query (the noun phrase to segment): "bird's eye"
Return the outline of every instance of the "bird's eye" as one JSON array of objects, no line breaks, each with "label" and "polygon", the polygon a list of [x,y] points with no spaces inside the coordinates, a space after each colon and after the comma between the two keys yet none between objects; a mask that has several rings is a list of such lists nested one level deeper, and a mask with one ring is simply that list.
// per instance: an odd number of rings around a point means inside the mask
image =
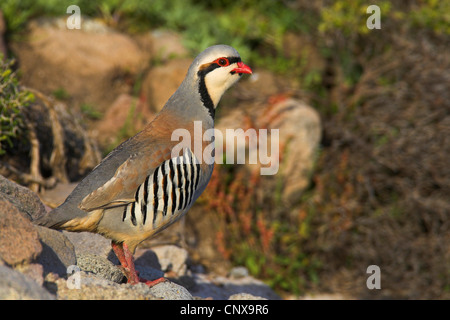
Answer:
[{"label": "bird's eye", "polygon": [[220,58],[215,61],[219,66],[224,67],[229,65],[230,64],[228,59],[226,58]]}]

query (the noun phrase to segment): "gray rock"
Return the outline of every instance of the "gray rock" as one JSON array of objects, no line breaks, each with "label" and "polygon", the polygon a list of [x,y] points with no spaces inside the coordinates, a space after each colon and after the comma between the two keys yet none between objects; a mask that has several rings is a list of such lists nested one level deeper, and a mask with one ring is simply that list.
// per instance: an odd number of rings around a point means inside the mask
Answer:
[{"label": "gray rock", "polygon": [[155,280],[159,278],[164,277],[164,272],[158,269],[152,268],[154,267],[139,265],[135,265],[136,269],[139,273],[139,277],[144,278],[142,279],[151,280],[149,281]]},{"label": "gray rock", "polygon": [[104,279],[117,283],[121,283],[124,277],[124,275],[120,269],[120,268],[111,263],[110,261],[103,257],[93,254],[84,253],[77,255],[77,264],[80,269],[84,271],[90,272]]},{"label": "gray rock", "polygon": [[107,280],[93,273],[81,271],[73,275],[75,277],[79,277],[79,281],[78,285],[74,280],[68,287],[66,279],[58,279],[54,282],[57,288],[57,297],[61,300],[154,300],[158,298],[151,293],[149,287],[143,284],[132,285],[126,284],[118,284],[112,281]]},{"label": "gray rock", "polygon": [[0,300],[53,300],[54,298],[49,292],[42,287],[38,285],[35,281],[16,271],[5,266],[0,266]]},{"label": "gray rock", "polygon": [[174,245],[166,245],[150,248],[156,255],[162,271],[166,272],[171,271],[175,273],[176,275],[181,276],[186,274],[187,268],[188,253],[185,249],[178,247]]},{"label": "gray rock", "polygon": [[14,182],[0,175],[0,194],[19,210],[20,213],[29,220],[34,220],[47,213],[44,206],[37,195],[33,191]]},{"label": "gray rock", "polygon": [[76,265],[77,261],[73,244],[70,241],[62,232],[40,226],[34,226],[38,232],[41,243],[43,247],[42,253],[38,256],[37,262],[43,266],[45,275],[51,272],[55,273],[62,277],[67,276],[67,268],[72,265]]},{"label": "gray rock", "polygon": [[243,266],[238,266],[231,269],[228,275],[229,277],[237,279],[249,276],[249,273],[247,268]]},{"label": "gray rock", "polygon": [[150,288],[150,292],[155,296],[165,300],[193,300],[192,296],[187,289],[181,286],[169,281],[165,281],[154,286]]},{"label": "gray rock", "polygon": [[236,279],[219,276],[213,276],[205,274],[194,274],[194,278],[196,285],[190,289],[190,293],[194,296],[202,298],[210,298],[222,300],[227,300],[231,295],[246,293],[256,297],[260,297],[272,300],[277,300],[281,299],[272,289],[261,281],[249,276]]},{"label": "gray rock", "polygon": [[245,293],[241,293],[237,294],[234,294],[230,296],[228,300],[266,300],[268,299],[259,296],[255,296],[251,294]]},{"label": "gray rock", "polygon": [[118,263],[118,259],[115,256],[111,249],[111,240],[108,239],[98,234],[87,232],[75,232],[61,231],[71,242],[74,246],[76,255],[85,254],[95,254],[101,257],[108,257],[110,261],[116,264]]}]

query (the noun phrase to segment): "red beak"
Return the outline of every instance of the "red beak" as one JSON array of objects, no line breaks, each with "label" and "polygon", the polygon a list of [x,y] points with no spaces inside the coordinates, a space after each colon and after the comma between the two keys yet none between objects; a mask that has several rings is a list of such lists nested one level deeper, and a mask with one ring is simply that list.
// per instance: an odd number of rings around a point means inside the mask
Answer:
[{"label": "red beak", "polygon": [[238,67],[233,69],[232,72],[238,73],[241,74],[252,74],[252,71],[250,67],[246,65],[242,62],[237,62]]}]

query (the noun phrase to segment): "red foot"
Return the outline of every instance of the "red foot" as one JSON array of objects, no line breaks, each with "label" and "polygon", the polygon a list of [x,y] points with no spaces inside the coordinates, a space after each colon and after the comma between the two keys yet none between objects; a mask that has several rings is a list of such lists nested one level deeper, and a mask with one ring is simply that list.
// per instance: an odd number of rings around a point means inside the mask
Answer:
[{"label": "red foot", "polygon": [[155,280],[150,281],[142,278],[139,278],[139,281],[142,282],[151,288],[152,287],[160,283],[168,281],[166,278],[162,277]]}]

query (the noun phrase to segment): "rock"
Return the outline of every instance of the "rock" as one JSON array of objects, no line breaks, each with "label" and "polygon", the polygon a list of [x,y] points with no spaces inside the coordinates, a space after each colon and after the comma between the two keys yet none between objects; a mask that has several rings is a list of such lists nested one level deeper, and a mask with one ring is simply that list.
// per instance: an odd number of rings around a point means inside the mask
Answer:
[{"label": "rock", "polygon": [[286,99],[274,104],[258,121],[263,128],[265,123],[268,128],[279,129],[279,136],[280,146],[283,146],[281,157],[280,172],[283,176],[284,186],[282,197],[286,203],[290,204],[297,203],[302,192],[309,184],[315,161],[317,151],[321,138],[322,129],[320,117],[316,110],[300,101],[292,99]]},{"label": "rock", "polygon": [[229,297],[228,300],[267,300],[267,299],[262,297],[256,296],[246,293],[240,293],[238,294],[234,294]]},{"label": "rock", "polygon": [[75,276],[79,276],[79,287],[76,286],[75,283],[68,285],[67,281],[63,279],[59,279],[53,280],[56,288],[57,296],[58,300],[157,300],[158,298],[152,294],[147,286],[143,284],[132,285],[126,284],[118,284],[112,281],[109,281],[94,274],[81,271]]},{"label": "rock", "polygon": [[104,279],[117,283],[121,283],[124,277],[124,275],[120,269],[120,268],[114,265],[107,259],[94,254],[88,254],[84,253],[77,256],[77,265],[81,270],[85,271],[90,272]]},{"label": "rock", "polygon": [[27,119],[32,123],[40,124],[34,128],[36,132],[36,137],[39,142],[39,152],[41,167],[42,171],[53,176],[63,183],[67,183],[70,181],[77,181],[90,171],[100,162],[101,158],[97,143],[94,139],[87,134],[86,127],[79,113],[72,109],[68,104],[54,99],[35,89],[27,89],[35,95],[35,100],[25,111]]},{"label": "rock", "polygon": [[247,268],[242,266],[238,266],[232,268],[229,273],[228,276],[232,278],[237,279],[249,276],[249,273]]},{"label": "rock", "polygon": [[136,264],[135,266],[137,271],[139,272],[139,276],[142,278],[150,281],[158,279],[162,277],[164,277],[164,273],[162,270],[148,266],[144,265]]},{"label": "rock", "polygon": [[183,80],[192,61],[192,59],[173,59],[162,65],[156,66],[149,71],[144,80],[142,86],[142,94],[154,112],[159,112],[170,97],[176,91]]},{"label": "rock", "polygon": [[[217,122],[216,129],[223,133],[223,152],[225,153],[227,149],[226,130],[242,128],[244,132],[237,135],[237,142],[235,146],[235,152],[245,152],[246,158],[246,166],[250,171],[258,170],[262,173],[263,168],[268,176],[276,174],[282,176],[283,185],[282,200],[290,205],[298,200],[303,190],[309,185],[317,150],[321,137],[321,122],[318,113],[311,107],[298,100],[285,98],[281,96],[263,109],[258,104],[251,106],[244,111],[240,108],[234,110]],[[257,148],[249,149],[249,144],[245,138],[245,133],[249,128],[259,132],[260,129],[267,129],[267,140],[259,141]],[[261,163],[251,165],[248,160],[254,155],[260,160],[258,153],[261,152],[261,142],[267,143],[268,153],[262,156],[268,156],[268,165],[262,166]],[[277,142],[271,134],[272,130],[278,130],[279,137]],[[270,154],[272,143],[277,143],[274,154]],[[216,136],[216,144],[221,144],[220,136]],[[221,157],[220,150],[216,150],[216,157]],[[249,117],[250,114],[259,116]]]},{"label": "rock", "polygon": [[14,267],[14,271],[18,271],[34,281],[41,286],[43,286],[44,282],[44,269],[42,265],[38,263],[29,263],[31,264],[18,265]]},{"label": "rock", "polygon": [[140,131],[153,119],[154,115],[150,110],[145,101],[131,96],[127,94],[121,94],[108,109],[102,118],[92,131],[92,135],[98,140],[100,145],[104,150],[113,146],[116,146],[130,136],[134,135]]},{"label": "rock", "polygon": [[169,281],[165,281],[154,286],[150,288],[150,292],[157,297],[166,300],[193,300],[192,296],[187,289],[181,286]]},{"label": "rock", "polygon": [[42,252],[39,256],[37,260],[43,267],[45,275],[52,272],[62,277],[67,276],[67,270],[69,266],[77,264],[77,259],[75,253],[75,249],[73,245],[67,237],[62,232],[44,227],[40,226],[34,226],[38,232],[43,248]]},{"label": "rock", "polygon": [[39,240],[38,234],[31,222],[24,217],[17,208],[1,195],[0,196],[0,259],[12,266],[20,264],[25,264],[35,260],[42,250],[42,246]]},{"label": "rock", "polygon": [[281,298],[268,286],[261,281],[249,276],[243,277],[239,279],[205,274],[194,274],[194,279],[196,284],[190,291],[192,295],[202,298],[210,298],[222,300],[228,299],[231,296],[237,294],[248,294],[256,297],[260,297],[265,299],[276,300]]},{"label": "rock", "polygon": [[151,250],[155,253],[157,257],[162,270],[165,272],[171,271],[175,274],[179,276],[185,275],[187,270],[187,266],[188,254],[187,250],[173,245],[166,245],[162,246],[152,247]]},{"label": "rock", "polygon": [[119,263],[111,249],[111,240],[108,239],[98,234],[86,232],[75,232],[61,231],[70,241],[74,246],[76,255],[87,254],[95,254],[101,257],[114,257],[114,260],[108,259],[115,263]]},{"label": "rock", "polygon": [[37,195],[29,189],[18,184],[0,175],[0,196],[11,203],[12,205],[16,207],[20,214],[29,220],[34,220],[47,213],[44,206]]},{"label": "rock", "polygon": [[136,74],[145,68],[149,59],[148,53],[143,52],[135,42],[130,37],[112,30],[95,20],[83,19],[80,30],[75,29],[71,30],[67,29],[64,18],[34,20],[29,24],[27,38],[12,42],[11,47],[18,59],[23,75],[23,84],[37,89],[47,94],[63,89],[69,95],[72,102],[78,107],[82,104],[88,104],[96,107],[99,111],[103,111],[110,106],[120,93],[131,93]]},{"label": "rock", "polygon": [[33,280],[22,274],[16,271],[5,266],[0,266],[0,300],[53,300],[54,298],[49,292],[39,285]]},{"label": "rock", "polygon": [[166,30],[151,30],[149,32],[135,36],[136,41],[143,51],[151,53],[149,54],[155,62],[166,62],[171,59],[175,58],[179,58],[188,56],[188,52],[182,43],[182,38],[179,34]]}]

